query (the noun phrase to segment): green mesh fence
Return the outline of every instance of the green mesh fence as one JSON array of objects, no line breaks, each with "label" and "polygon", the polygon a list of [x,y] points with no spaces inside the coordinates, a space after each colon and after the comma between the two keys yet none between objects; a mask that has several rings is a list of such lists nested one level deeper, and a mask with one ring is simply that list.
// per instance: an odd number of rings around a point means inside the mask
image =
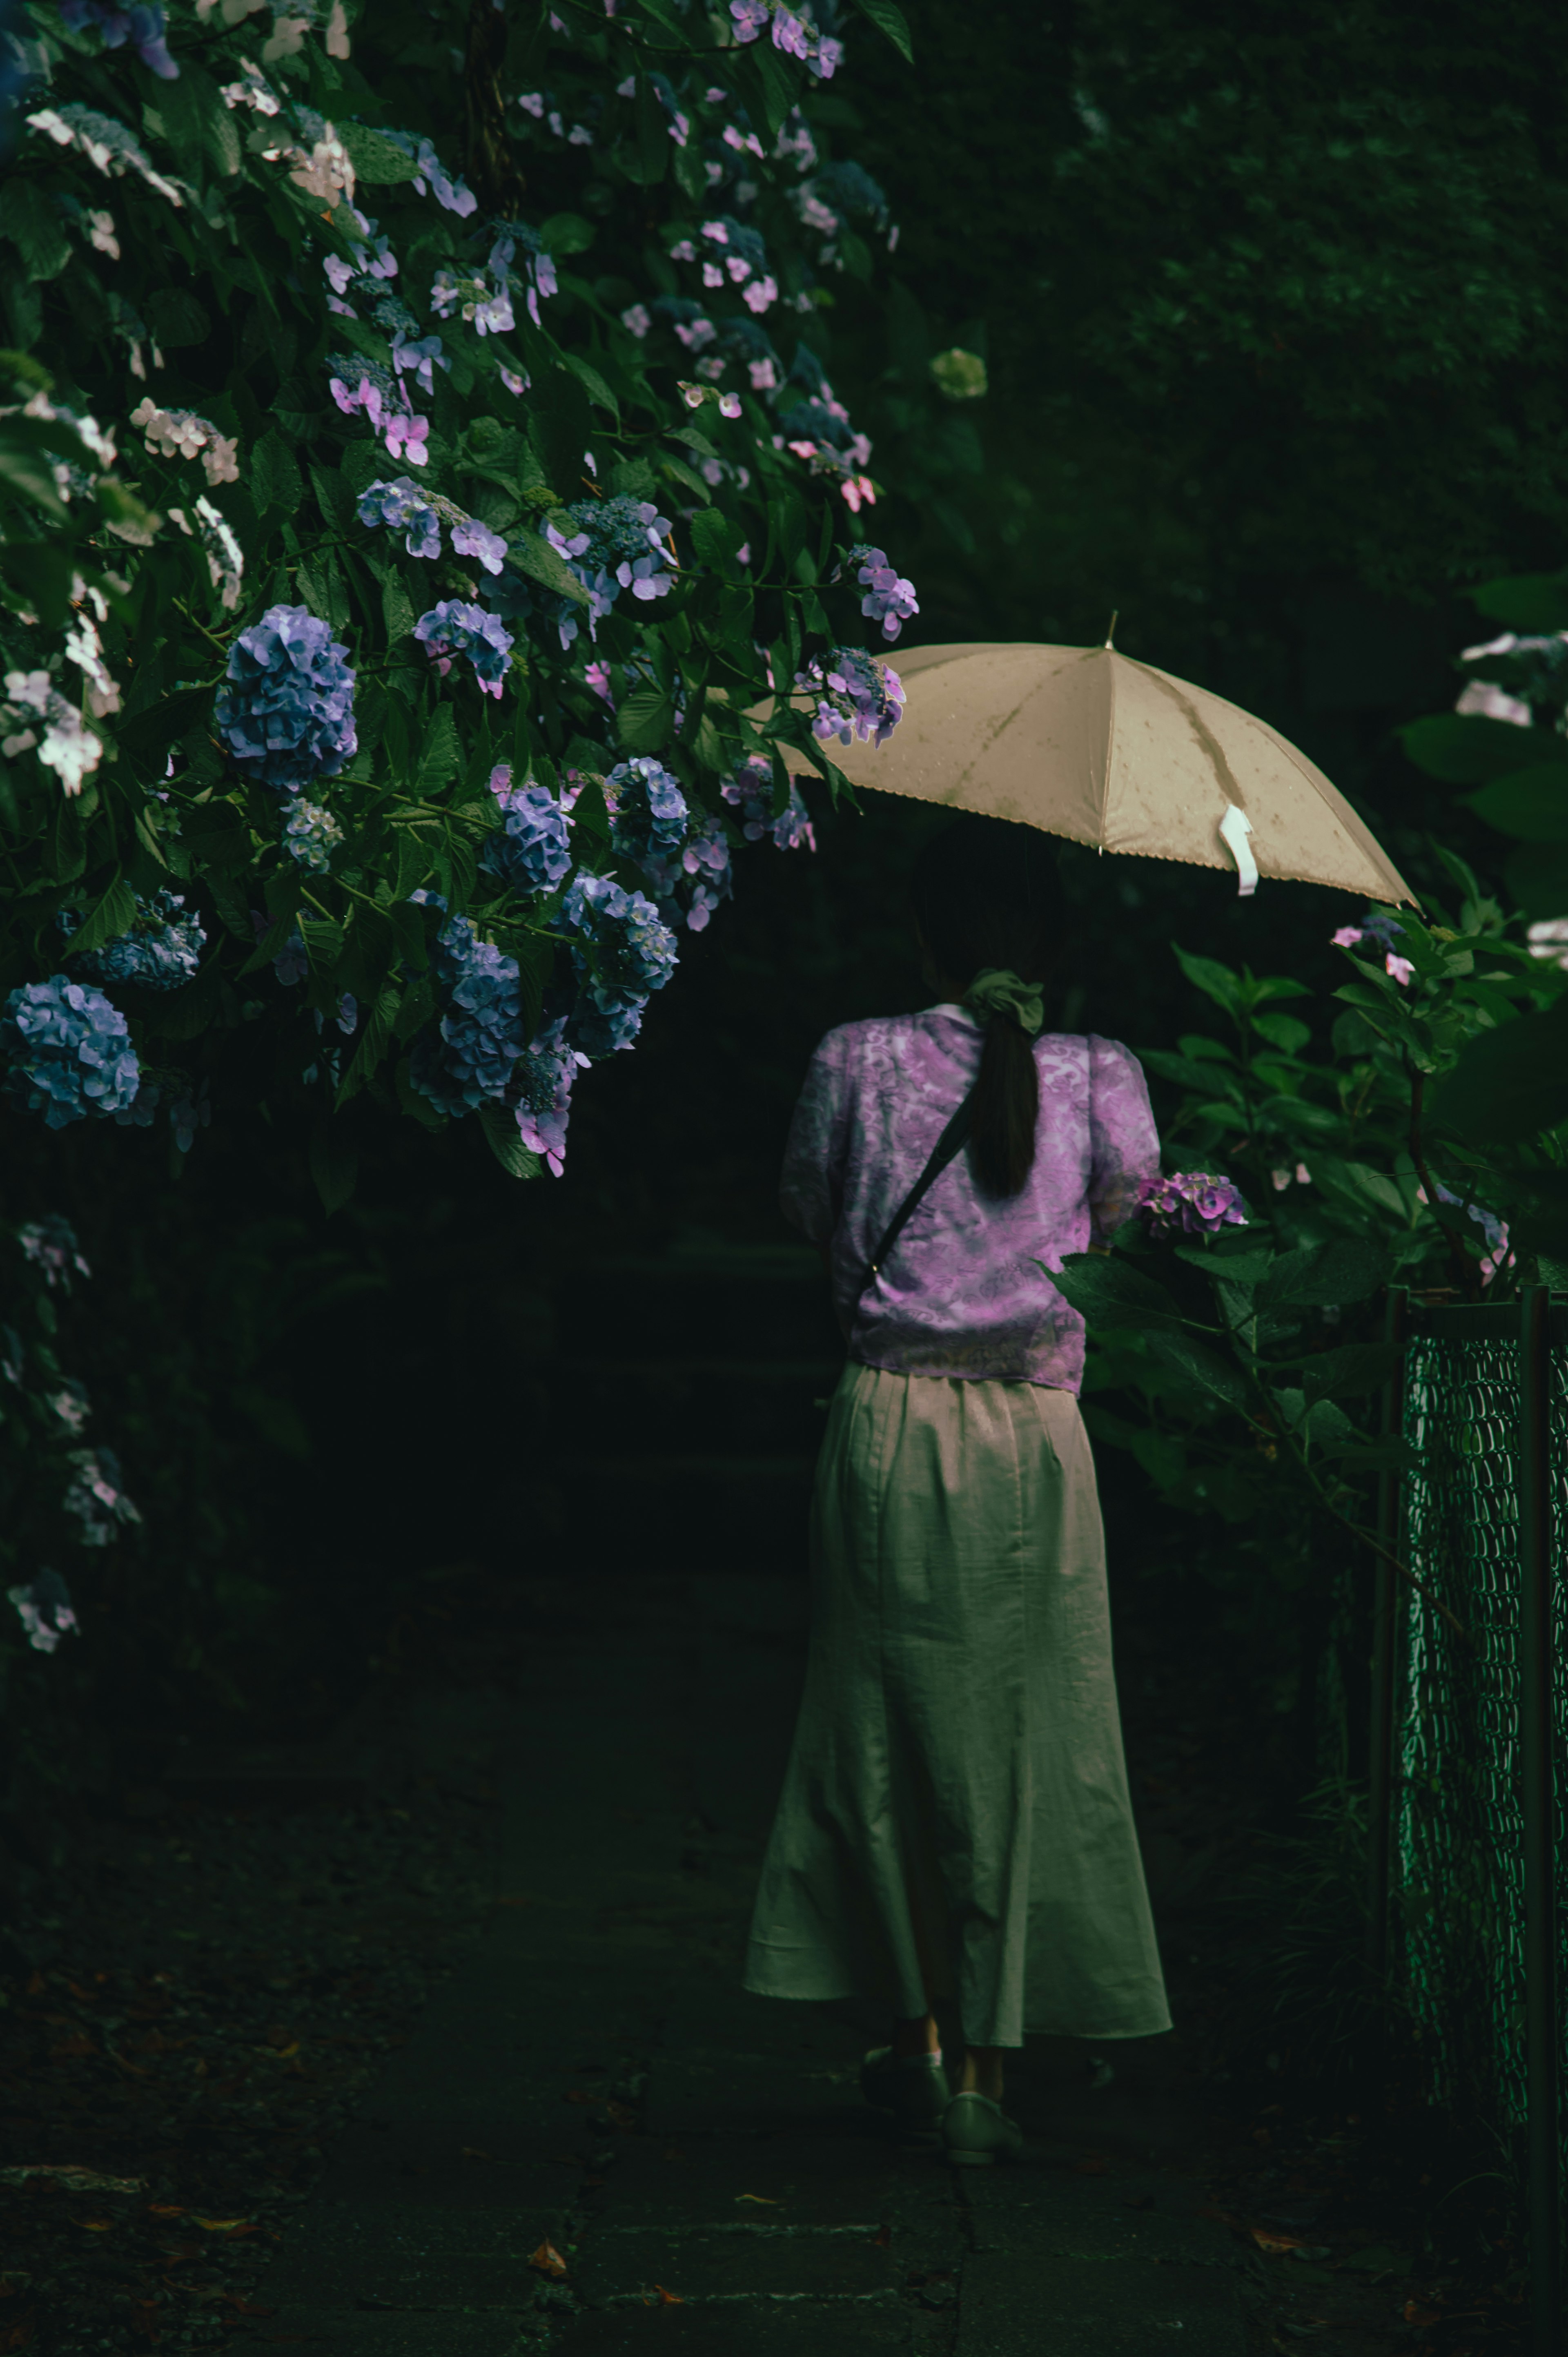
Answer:
[{"label": "green mesh fence", "polygon": [[[1404,1553],[1411,1568],[1472,1632],[1468,1647],[1455,1637],[1429,1601],[1402,1589],[1402,1663],[1396,1727],[1395,1919],[1406,1997],[1419,2028],[1431,2100],[1489,2123],[1504,2150],[1514,2155],[1526,2113],[1521,1781],[1519,1691],[1519,1498],[1520,1353],[1514,1312],[1446,1310],[1414,1320],[1405,1362],[1404,1435],[1421,1456],[1421,1471],[1406,1481]],[[1555,1834],[1559,1891],[1565,1890],[1561,1803],[1568,1734],[1568,1652],[1562,1545],[1552,1565],[1552,1693],[1559,1813]],[[1557,1532],[1568,1540],[1568,1384],[1563,1381],[1563,1342],[1554,1338],[1551,1413],[1552,1491]],[[1568,1921],[1558,1913],[1559,1988],[1568,1993]],[[1559,2053],[1560,2119],[1568,2109],[1568,2052]]]}]

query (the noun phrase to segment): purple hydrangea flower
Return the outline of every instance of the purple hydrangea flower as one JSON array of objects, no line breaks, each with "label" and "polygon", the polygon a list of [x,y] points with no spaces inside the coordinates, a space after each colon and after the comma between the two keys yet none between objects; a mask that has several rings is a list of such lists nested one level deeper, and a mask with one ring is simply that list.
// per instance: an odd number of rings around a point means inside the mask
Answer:
[{"label": "purple hydrangea flower", "polygon": [[[197,914],[185,914],[185,898],[161,888],[148,899],[136,895],[136,913],[130,929],[95,952],[69,961],[79,973],[97,982],[130,984],[158,993],[176,990],[195,976],[208,936]],[[63,931],[71,931],[79,920],[75,911],[62,909],[57,920]]]},{"label": "purple hydrangea flower", "polygon": [[379,523],[403,534],[404,547],[411,555],[424,559],[437,558],[442,551],[438,513],[430,499],[406,475],[390,482],[377,480],[361,494],[357,506],[360,522],[369,527]]},{"label": "purple hydrangea flower", "polygon": [[572,1088],[578,1070],[586,1066],[590,1059],[565,1044],[566,1018],[563,1016],[546,1026],[528,1045],[515,1070],[512,1083],[518,1128],[523,1144],[542,1157],[553,1176],[562,1176]]},{"label": "purple hydrangea flower", "polygon": [[116,1451],[106,1447],[72,1450],[67,1459],[73,1472],[62,1502],[64,1510],[81,1523],[81,1544],[96,1547],[105,1546],[118,1536],[118,1525],[142,1522],[141,1512],[122,1488],[123,1477]]},{"label": "purple hydrangea flower", "polygon": [[662,913],[683,912],[685,923],[693,933],[704,930],[720,901],[734,897],[730,845],[718,821],[705,818],[691,835],[681,853],[681,865],[684,872],[673,901],[660,904]]},{"label": "purple hydrangea flower", "polygon": [[302,607],[276,605],[234,642],[229,656],[226,684],[220,690],[216,708],[218,728],[236,766],[258,782],[283,793],[295,793],[317,776],[335,776],[358,748],[353,713],[354,673],[348,664],[346,649],[333,640],[329,626]]},{"label": "purple hydrangea flower", "polygon": [[1148,1179],[1140,1190],[1137,1207],[1148,1220],[1151,1233],[1164,1238],[1177,1233],[1210,1236],[1230,1224],[1248,1224],[1243,1201],[1233,1182],[1225,1177],[1197,1172],[1187,1172]]},{"label": "purple hydrangea flower", "polygon": [[477,519],[467,516],[462,522],[453,525],[451,535],[455,554],[475,556],[490,575],[500,575],[509,546],[505,540]]},{"label": "purple hydrangea flower", "polygon": [[500,699],[514,639],[498,618],[473,603],[446,599],[418,619],[413,632],[444,676],[458,655],[467,655],[473,663],[480,691]]},{"label": "purple hydrangea flower", "polygon": [[913,583],[897,575],[883,551],[862,544],[850,550],[848,562],[855,570],[856,580],[868,593],[862,598],[861,612],[868,619],[880,621],[884,636],[891,641],[899,636],[903,621],[915,616],[919,611]]},{"label": "purple hydrangea flower", "polygon": [[434,194],[438,203],[459,217],[467,217],[476,211],[478,199],[459,176],[449,175],[441,163],[430,140],[394,131],[382,131],[380,135],[389,140],[418,166],[418,175],[412,184],[419,195]]},{"label": "purple hydrangea flower", "polygon": [[564,882],[571,868],[570,822],[562,805],[544,787],[532,780],[513,790],[510,765],[501,764],[492,770],[489,782],[502,815],[503,832],[489,835],[480,856],[480,866],[489,872],[525,889],[541,892],[552,890]]},{"label": "purple hydrangea flower", "polygon": [[7,997],[0,1022],[0,1050],[8,1060],[4,1089],[10,1102],[26,1111],[43,1110],[46,1127],[59,1129],[84,1118],[114,1115],[134,1101],[142,1076],[125,1017],[99,989],[59,974],[44,982],[19,985]]},{"label": "purple hydrangea flower", "polygon": [[1404,938],[1402,927],[1391,914],[1369,910],[1359,925],[1341,926],[1332,936],[1332,943],[1372,962],[1380,962],[1388,974],[1402,986],[1408,986],[1414,974],[1413,962],[1399,953],[1392,945]]},{"label": "purple hydrangea flower", "polygon": [[818,696],[818,708],[812,723],[813,734],[821,740],[835,735],[845,747],[856,739],[883,745],[898,722],[905,699],[898,675],[858,650],[837,648],[823,659],[812,658],[806,671],[796,674],[795,686]]},{"label": "purple hydrangea flower", "polygon": [[60,0],[59,13],[62,22],[73,31],[95,27],[106,48],[114,48],[129,43],[144,66],[161,79],[178,79],[179,70],[166,48],[165,13],[161,5],[138,5],[124,9],[110,0]]}]

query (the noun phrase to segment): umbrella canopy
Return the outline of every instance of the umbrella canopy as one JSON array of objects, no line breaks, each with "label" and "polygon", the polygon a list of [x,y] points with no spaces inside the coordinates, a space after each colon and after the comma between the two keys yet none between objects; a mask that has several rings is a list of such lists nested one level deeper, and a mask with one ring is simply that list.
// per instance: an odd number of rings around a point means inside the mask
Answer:
[{"label": "umbrella canopy", "polygon": [[854,784],[1031,824],[1099,849],[1238,870],[1244,892],[1262,876],[1320,883],[1390,904],[1414,903],[1414,895],[1351,806],[1316,766],[1269,726],[1214,694],[1113,651],[1024,643],[922,646],[896,662],[907,699],[898,725],[884,746],[826,740],[823,749]]}]

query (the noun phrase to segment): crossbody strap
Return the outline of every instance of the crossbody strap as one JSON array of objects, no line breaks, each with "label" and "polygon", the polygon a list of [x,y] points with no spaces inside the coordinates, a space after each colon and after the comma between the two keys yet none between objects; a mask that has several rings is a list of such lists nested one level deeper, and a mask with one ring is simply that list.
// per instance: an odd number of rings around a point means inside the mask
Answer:
[{"label": "crossbody strap", "polygon": [[978,1082],[969,1091],[942,1130],[921,1173],[898,1207],[886,1229],[866,1268],[860,1290],[862,1295],[884,1268],[902,1231],[939,1176],[958,1155],[969,1139]]}]

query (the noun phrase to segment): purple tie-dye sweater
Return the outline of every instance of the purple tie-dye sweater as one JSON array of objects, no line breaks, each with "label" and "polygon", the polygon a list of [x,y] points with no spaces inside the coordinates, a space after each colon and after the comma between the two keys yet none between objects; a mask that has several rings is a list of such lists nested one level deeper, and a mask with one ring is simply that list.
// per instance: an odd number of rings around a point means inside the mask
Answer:
[{"label": "purple tie-dye sweater", "polygon": [[964,1008],[946,1004],[916,1015],[850,1023],[829,1033],[816,1051],[792,1120],[779,1194],[786,1215],[812,1242],[828,1246],[835,1305],[853,1360],[904,1374],[1022,1380],[1077,1393],[1084,1366],[1084,1324],[1041,1268],[1100,1241],[1129,1216],[1141,1182],[1159,1170],[1159,1146],[1142,1070],[1128,1049],[1102,1038],[1045,1034],[1036,1042],[1041,1100],[1036,1159],[1021,1194],[1009,1200],[984,1195],[975,1183],[967,1150],[948,1164],[904,1229],[884,1272],[861,1292],[866,1265],[894,1212],[918,1178],[943,1126],[976,1077],[982,1029]]}]

